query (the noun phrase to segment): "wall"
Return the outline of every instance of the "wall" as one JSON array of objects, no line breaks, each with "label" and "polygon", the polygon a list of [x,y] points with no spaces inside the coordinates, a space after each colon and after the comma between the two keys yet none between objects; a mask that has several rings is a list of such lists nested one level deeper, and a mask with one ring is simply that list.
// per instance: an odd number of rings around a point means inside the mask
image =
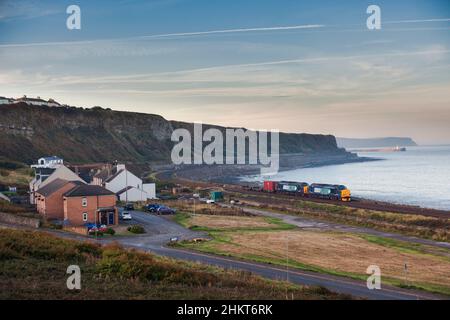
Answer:
[{"label": "wall", "polygon": [[105,188],[115,193],[116,193],[121,190],[127,186],[137,187],[138,188],[142,188],[142,180],[129,171],[123,171],[110,182],[105,183]]},{"label": "wall", "polygon": [[156,187],[155,183],[146,183],[148,184],[143,184],[143,189],[147,194],[148,199],[156,199]]},{"label": "wall", "polygon": [[[77,226],[82,225],[86,223],[97,223],[96,218],[96,210],[101,207],[114,207],[116,203],[116,195],[107,195],[105,196],[91,196],[87,197],[87,206],[85,207],[82,206],[82,197],[64,197],[64,219],[69,221],[72,226]],[[84,212],[88,213],[88,220],[83,222],[83,214]],[[118,215],[116,209],[115,218],[115,223],[118,224]]]},{"label": "wall", "polygon": [[64,207],[63,194],[73,188],[76,185],[73,183],[68,183],[47,197],[42,196],[37,193],[37,202],[36,200],[37,207],[37,211],[47,219],[53,219],[64,220]]},{"label": "wall", "polygon": [[37,218],[25,217],[15,214],[0,212],[0,222],[18,225],[31,227],[35,228],[39,228],[40,224],[40,219]]},{"label": "wall", "polygon": [[148,197],[148,195],[144,190],[135,188],[132,188],[127,191],[122,193],[121,193],[119,197],[120,201],[129,202],[146,201]]}]

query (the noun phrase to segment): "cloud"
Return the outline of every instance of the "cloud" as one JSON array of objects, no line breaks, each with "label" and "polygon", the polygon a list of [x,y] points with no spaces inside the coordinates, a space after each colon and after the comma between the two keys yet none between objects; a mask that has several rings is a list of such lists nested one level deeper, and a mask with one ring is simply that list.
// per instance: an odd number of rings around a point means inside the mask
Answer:
[{"label": "cloud", "polygon": [[433,18],[431,19],[425,19],[407,20],[388,21],[383,22],[383,24],[395,24],[412,23],[419,23],[438,22],[449,22],[450,20],[450,18]]},{"label": "cloud", "polygon": [[9,0],[2,0],[0,3],[0,21],[5,21],[18,18],[23,19],[29,19],[33,18],[46,16],[54,14],[63,12],[63,10],[46,7],[43,7],[42,1],[32,0],[25,1]]}]

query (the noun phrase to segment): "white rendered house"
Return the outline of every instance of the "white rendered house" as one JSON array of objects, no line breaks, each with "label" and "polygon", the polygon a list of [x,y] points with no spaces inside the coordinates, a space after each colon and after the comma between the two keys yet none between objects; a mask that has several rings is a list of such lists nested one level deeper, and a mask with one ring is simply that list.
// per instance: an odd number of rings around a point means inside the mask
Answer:
[{"label": "white rendered house", "polygon": [[107,189],[115,193],[121,201],[133,202],[140,201],[145,201],[148,199],[156,199],[156,188],[154,183],[144,184],[142,180],[134,174],[128,170],[124,164],[118,164],[115,169],[115,173],[106,178],[105,177],[104,172],[100,172],[98,175],[94,176],[93,184],[102,185]]}]

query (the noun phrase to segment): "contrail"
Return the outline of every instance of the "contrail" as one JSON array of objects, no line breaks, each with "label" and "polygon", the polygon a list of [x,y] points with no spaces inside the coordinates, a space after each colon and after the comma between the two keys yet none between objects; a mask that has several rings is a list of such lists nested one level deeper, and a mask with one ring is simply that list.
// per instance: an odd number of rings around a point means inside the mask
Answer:
[{"label": "contrail", "polygon": [[410,23],[417,23],[436,22],[449,22],[450,20],[450,18],[442,18],[438,19],[426,19],[408,20],[389,21],[383,22],[384,23],[389,24],[393,24]]},{"label": "contrail", "polygon": [[310,24],[308,25],[282,26],[270,27],[248,28],[230,29],[216,30],[192,32],[174,33],[139,36],[121,38],[103,39],[79,41],[70,41],[52,42],[32,43],[10,44],[0,44],[0,48],[9,48],[18,47],[37,46],[62,45],[91,44],[97,42],[120,41],[133,40],[158,38],[177,37],[214,34],[237,33],[251,32],[274,31],[296,30],[301,29],[309,29],[322,28],[326,25],[314,24]]},{"label": "contrail", "polygon": [[308,25],[284,26],[269,27],[251,28],[230,29],[216,30],[194,32],[174,33],[157,35],[143,36],[138,38],[154,38],[167,37],[180,36],[203,35],[213,34],[230,33],[252,32],[267,31],[281,31],[286,30],[307,29],[322,28],[326,25],[314,24]]}]

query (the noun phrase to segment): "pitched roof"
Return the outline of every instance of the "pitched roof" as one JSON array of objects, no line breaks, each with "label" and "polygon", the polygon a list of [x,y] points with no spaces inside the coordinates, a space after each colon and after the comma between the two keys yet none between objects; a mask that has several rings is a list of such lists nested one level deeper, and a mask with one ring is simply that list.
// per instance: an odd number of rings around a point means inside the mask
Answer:
[{"label": "pitched roof", "polygon": [[114,195],[114,193],[102,187],[95,185],[80,184],[63,194],[66,197],[91,196],[110,195]]},{"label": "pitched roof", "polygon": [[66,184],[71,183],[77,185],[81,184],[81,182],[77,181],[69,181],[61,179],[58,178],[41,188],[36,191],[38,193],[46,197],[50,196],[52,194],[66,185]]},{"label": "pitched roof", "polygon": [[128,186],[118,191],[116,194],[119,195],[123,193],[128,190],[135,188],[131,186]]},{"label": "pitched roof", "polygon": [[103,180],[104,180],[108,178],[110,174],[110,170],[106,169],[104,169],[94,175],[94,177],[99,178]]},{"label": "pitched roof", "polygon": [[40,98],[32,98],[26,97],[22,97],[15,100],[22,101],[28,101],[43,102],[48,102]]},{"label": "pitched roof", "polygon": [[36,174],[39,175],[49,175],[53,173],[56,169],[57,168],[38,168],[40,167],[36,168]]},{"label": "pitched roof", "polygon": [[57,156],[45,156],[47,157],[43,157],[41,158],[47,160],[45,161],[58,160],[63,160],[63,159]]},{"label": "pitched roof", "polygon": [[116,173],[105,180],[105,182],[110,182],[117,177],[120,173],[124,171],[123,169],[120,170],[116,172]]}]

